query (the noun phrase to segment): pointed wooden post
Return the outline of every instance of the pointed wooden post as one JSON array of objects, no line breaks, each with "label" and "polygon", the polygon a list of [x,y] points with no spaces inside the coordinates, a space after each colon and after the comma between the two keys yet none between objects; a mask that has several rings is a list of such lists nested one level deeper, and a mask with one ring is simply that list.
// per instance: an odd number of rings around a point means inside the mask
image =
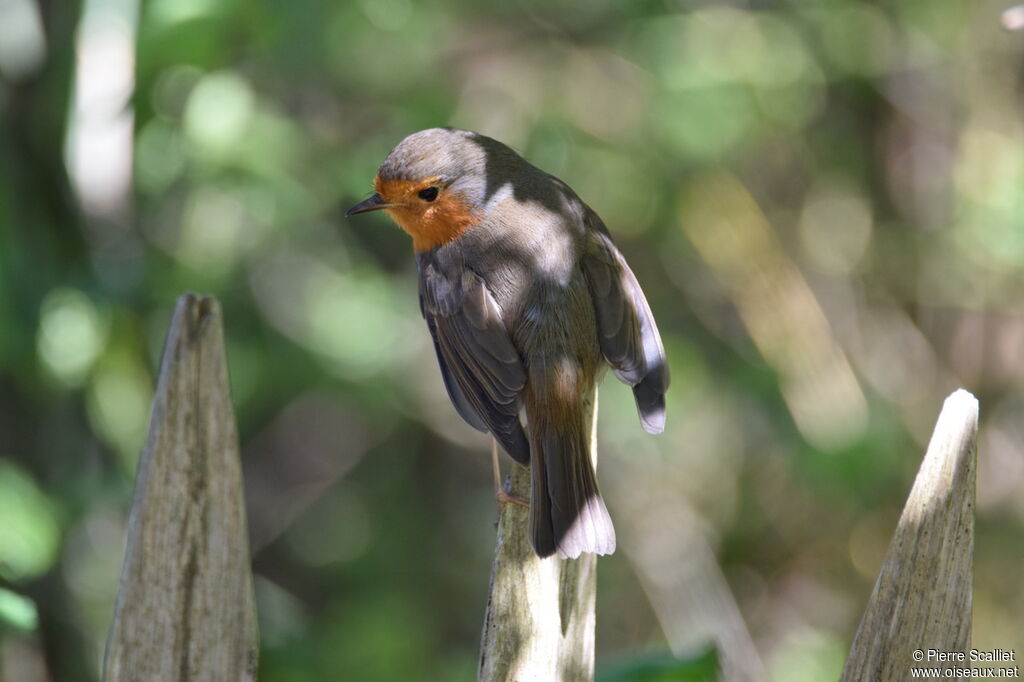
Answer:
[{"label": "pointed wooden post", "polygon": [[[527,508],[513,504],[504,504],[500,510],[495,553],[481,646],[478,682],[507,682],[533,680],[557,682],[590,682],[594,673],[594,646],[597,556],[587,553],[575,560],[563,560],[555,556],[542,559],[537,557],[531,544]],[[528,500],[530,493],[530,471],[516,463],[511,478],[510,495]],[[596,431],[597,392],[590,399],[591,456],[596,465],[597,442]]]},{"label": "pointed wooden post", "polygon": [[220,307],[215,299],[184,295],[178,301],[165,344],[147,440],[140,457],[125,556],[113,622],[104,662],[105,682],[137,681],[246,682],[257,679],[257,630],[236,425],[228,385]]},{"label": "pointed wooden post", "polygon": [[969,661],[960,663],[928,659],[928,650],[967,653],[970,645],[972,610],[972,575],[978,402],[974,396],[960,388],[946,399],[922,464],[885,557],[873,591],[851,647],[841,682],[909,679],[911,667],[971,668]]}]

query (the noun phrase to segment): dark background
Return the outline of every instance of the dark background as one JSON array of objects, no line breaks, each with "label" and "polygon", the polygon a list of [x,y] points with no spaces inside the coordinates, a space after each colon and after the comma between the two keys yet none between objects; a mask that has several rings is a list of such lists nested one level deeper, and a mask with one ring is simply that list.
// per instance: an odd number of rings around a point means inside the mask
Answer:
[{"label": "dark background", "polygon": [[474,676],[494,534],[487,440],[461,422],[447,401],[419,311],[410,241],[381,214],[344,221],[342,210],[367,195],[378,162],[406,133],[440,124],[467,127],[500,139],[573,186],[605,219],[647,293],[667,345],[673,377],[666,434],[651,438],[640,429],[628,390],[609,378],[602,393],[600,477],[619,531],[620,551],[600,563],[597,642],[599,667],[670,649],[685,658],[716,640],[727,654],[787,682],[836,678],[944,396],[963,385],[981,399],[973,643],[1023,651],[1024,319],[1024,120],[1021,115],[1024,35],[1001,29],[999,2],[915,0],[895,2],[512,2],[146,0],[5,0],[0,3],[0,678],[12,680],[96,680],[113,606],[136,460],[146,428],[156,364],[175,298],[186,290],[214,294],[223,302],[232,383],[243,448],[262,635],[261,680],[462,680]]}]

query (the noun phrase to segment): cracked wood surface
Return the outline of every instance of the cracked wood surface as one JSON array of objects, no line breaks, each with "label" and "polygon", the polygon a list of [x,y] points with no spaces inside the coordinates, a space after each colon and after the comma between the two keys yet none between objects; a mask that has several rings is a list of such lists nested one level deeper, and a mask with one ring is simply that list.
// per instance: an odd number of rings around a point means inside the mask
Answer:
[{"label": "cracked wood surface", "polygon": [[[841,682],[902,680],[910,678],[910,668],[930,665],[913,659],[915,650],[935,649],[945,652],[968,652],[971,637],[976,447],[979,404],[974,396],[960,388],[946,399],[918,474],[891,541],[847,660]],[[970,661],[942,667],[970,668]]]},{"label": "cracked wood surface", "polygon": [[179,298],[165,344],[147,438],[139,463],[125,555],[114,617],[104,662],[104,681],[255,681],[258,650],[255,608],[236,425],[228,384],[220,307],[215,299],[186,295]]}]

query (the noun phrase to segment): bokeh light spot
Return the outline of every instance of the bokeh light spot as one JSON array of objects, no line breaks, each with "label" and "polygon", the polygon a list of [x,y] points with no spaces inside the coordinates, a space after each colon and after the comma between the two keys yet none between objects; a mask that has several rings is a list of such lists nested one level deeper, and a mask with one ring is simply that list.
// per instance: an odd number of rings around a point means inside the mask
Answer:
[{"label": "bokeh light spot", "polygon": [[265,234],[267,226],[265,222],[258,220],[247,210],[247,202],[262,207],[261,214],[265,216],[273,214],[272,206],[265,197],[251,196],[209,185],[200,185],[190,196],[187,202],[175,255],[183,261],[194,267],[217,274],[227,272],[244,253]]},{"label": "bokeh light spot", "polygon": [[10,581],[36,577],[49,569],[55,559],[60,535],[57,520],[46,496],[35,484],[28,475],[11,463],[0,459],[0,518],[3,522],[0,526],[0,577]]},{"label": "bokeh light spot", "polygon": [[0,588],[0,623],[21,631],[33,631],[38,626],[38,615],[35,603],[30,599],[5,588]]},{"label": "bokeh light spot", "polygon": [[692,90],[672,96],[664,96],[655,106],[653,115],[656,128],[665,138],[667,142],[681,153],[692,158],[714,158],[725,154],[737,145],[756,122],[750,94],[747,89],[739,86],[724,86],[700,90]]},{"label": "bokeh light spot", "polygon": [[306,313],[308,340],[311,346],[339,364],[348,376],[365,375],[379,371],[393,360],[392,349],[397,339],[397,329],[388,296],[387,284],[374,277],[339,276],[324,270],[318,270],[307,283]]},{"label": "bokeh light spot", "polygon": [[145,370],[133,356],[120,355],[105,360],[97,366],[88,394],[88,407],[90,420],[97,432],[119,455],[127,471],[133,471],[145,436],[152,393],[151,383]]},{"label": "bokeh light spot", "polygon": [[35,0],[0,0],[0,72],[12,81],[16,81],[36,71],[43,63],[46,53],[46,43],[41,20]]},{"label": "bokeh light spot", "polygon": [[43,303],[37,341],[37,352],[41,361],[54,377],[66,385],[77,386],[83,382],[101,350],[106,338],[106,324],[93,304],[81,291],[68,288],[59,288],[48,294]]},{"label": "bokeh light spot", "polygon": [[771,679],[777,682],[818,682],[825,680],[838,679],[842,671],[846,653],[844,644],[834,635],[822,630],[812,630],[808,628],[798,630],[790,634],[780,646],[771,663]]},{"label": "bokeh light spot", "polygon": [[210,13],[217,4],[214,0],[153,0],[147,4],[147,21],[157,28],[166,28],[173,25],[200,18]]},{"label": "bokeh light spot", "polygon": [[833,275],[843,275],[851,273],[861,261],[871,240],[873,224],[871,210],[863,196],[858,192],[839,183],[821,185],[812,190],[804,205],[800,221],[800,234],[804,251],[813,265],[822,272]]},{"label": "bokeh light spot", "polygon": [[243,143],[254,111],[254,96],[247,82],[233,72],[219,72],[205,76],[197,84],[189,97],[185,111],[185,132],[198,155],[217,157],[227,155]]}]

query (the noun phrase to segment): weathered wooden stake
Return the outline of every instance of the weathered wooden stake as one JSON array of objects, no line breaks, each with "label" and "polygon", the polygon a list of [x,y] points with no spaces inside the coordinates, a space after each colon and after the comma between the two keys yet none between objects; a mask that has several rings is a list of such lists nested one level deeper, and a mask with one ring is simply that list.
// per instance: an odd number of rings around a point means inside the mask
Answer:
[{"label": "weathered wooden stake", "polygon": [[882,681],[910,679],[909,668],[933,665],[963,669],[971,667],[969,662],[937,664],[926,657],[929,649],[945,652],[967,652],[970,644],[972,611],[972,574],[976,446],[978,401],[962,388],[946,398],[926,454],[884,560],[877,581],[851,647],[841,682]]},{"label": "weathered wooden stake", "polygon": [[[575,560],[561,560],[556,556],[539,560],[531,545],[527,509],[516,504],[504,504],[499,513],[497,540],[481,646],[478,682],[506,682],[535,680],[549,682],[588,682],[593,679],[596,584],[596,555],[586,554]],[[530,492],[530,472],[516,463],[511,478],[510,495],[528,500]],[[596,429],[597,392],[590,399],[591,456],[596,465],[597,444]]]},{"label": "weathered wooden stake", "polygon": [[105,682],[187,681],[192,682],[252,681],[256,679],[258,643],[251,570],[236,426],[228,385],[220,307],[215,299],[184,295],[178,301],[165,344],[147,441],[141,454],[114,619],[104,662]]}]

